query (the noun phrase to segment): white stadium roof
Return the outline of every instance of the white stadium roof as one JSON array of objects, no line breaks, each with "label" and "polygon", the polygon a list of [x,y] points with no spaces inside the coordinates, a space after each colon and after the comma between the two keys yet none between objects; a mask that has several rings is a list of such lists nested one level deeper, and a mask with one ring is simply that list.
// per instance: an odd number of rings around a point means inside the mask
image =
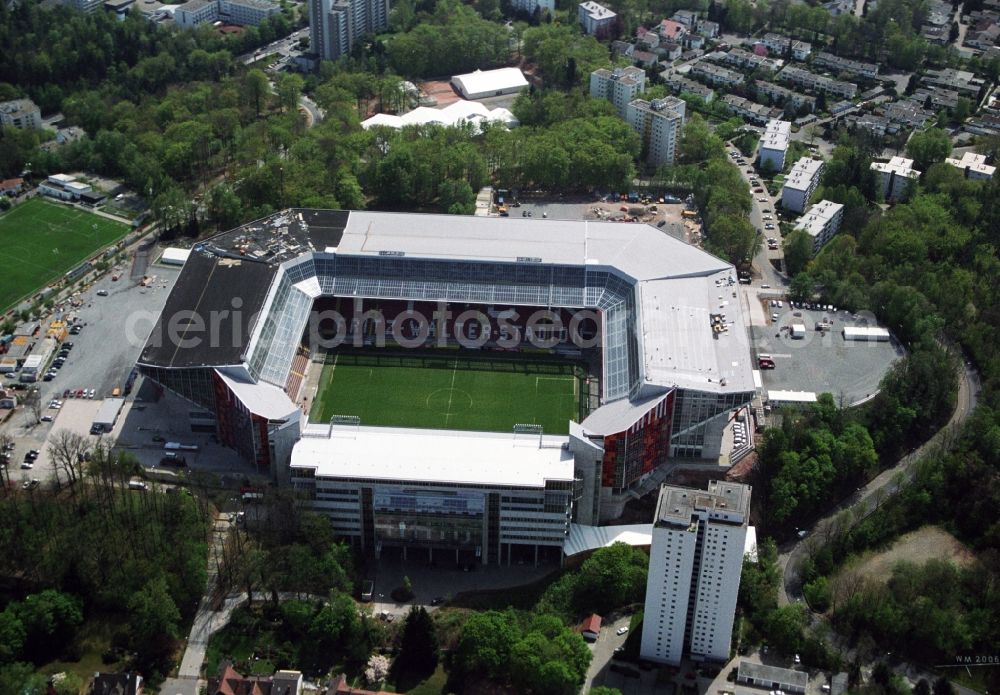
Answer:
[{"label": "white stadium roof", "polygon": [[355,478],[404,482],[418,480],[432,483],[496,486],[544,487],[546,480],[572,480],[574,476],[574,461],[572,453],[561,446],[566,437],[545,437],[546,447],[538,447],[538,435],[379,427],[333,427],[310,424],[303,427],[303,436],[292,451],[291,468],[315,469],[316,477]]},{"label": "white stadium roof", "polygon": [[570,528],[570,533],[564,545],[564,555],[569,556],[598,549],[619,542],[632,546],[647,546],[651,544],[653,524],[646,524],[603,526],[595,526],[571,523]]}]

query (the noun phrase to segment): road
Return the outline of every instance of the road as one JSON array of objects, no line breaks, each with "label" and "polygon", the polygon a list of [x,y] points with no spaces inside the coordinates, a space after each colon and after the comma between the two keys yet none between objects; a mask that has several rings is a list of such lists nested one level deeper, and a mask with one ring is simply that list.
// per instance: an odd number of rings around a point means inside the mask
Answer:
[{"label": "road", "polygon": [[[752,205],[749,217],[752,225],[757,229],[761,230],[765,238],[770,236],[779,240],[779,249],[770,251],[765,244],[754,258],[753,264],[760,274],[760,285],[768,285],[772,288],[783,288],[787,285],[787,281],[783,274],[777,271],[772,263],[772,259],[780,260],[784,257],[780,248],[781,234],[776,220],[763,220],[764,214],[769,214],[774,217],[774,203],[776,198],[772,196],[766,190],[762,193],[754,193],[750,185],[750,180],[757,177],[757,173],[747,173],[747,169],[752,169],[751,164],[754,160],[756,153],[750,157],[745,158],[746,164],[738,166],[741,175],[751,193]],[[768,222],[772,222],[776,225],[774,230],[764,230],[764,225]],[[737,148],[727,144],[727,153],[738,152]],[[765,202],[760,202],[758,198],[765,198]]]},{"label": "road", "polygon": [[832,528],[833,520],[844,510],[857,511],[859,519],[871,513],[890,496],[899,491],[902,481],[897,476],[902,475],[904,480],[912,476],[913,464],[957,432],[974,410],[978,401],[979,379],[977,372],[968,364],[963,363],[963,369],[960,375],[958,395],[955,409],[947,424],[923,445],[901,458],[897,464],[881,473],[814,524],[805,538],[793,541],[780,552],[778,562],[782,569],[783,579],[779,596],[779,605],[786,605],[792,601],[801,599],[797,570],[809,547],[811,537],[824,537]]},{"label": "road", "polygon": [[324,115],[323,112],[315,102],[306,95],[302,95],[299,100],[299,107],[306,113],[308,120],[308,127],[312,127],[323,120]]}]

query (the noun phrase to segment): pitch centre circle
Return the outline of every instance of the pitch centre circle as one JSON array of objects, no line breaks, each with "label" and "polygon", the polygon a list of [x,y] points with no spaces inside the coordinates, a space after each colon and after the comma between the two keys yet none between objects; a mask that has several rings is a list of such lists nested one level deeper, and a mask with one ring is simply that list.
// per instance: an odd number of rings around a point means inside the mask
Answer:
[{"label": "pitch centre circle", "polygon": [[462,389],[448,388],[442,388],[431,392],[427,397],[426,402],[427,407],[432,411],[447,415],[466,410],[469,410],[472,406],[473,400],[470,394]]}]

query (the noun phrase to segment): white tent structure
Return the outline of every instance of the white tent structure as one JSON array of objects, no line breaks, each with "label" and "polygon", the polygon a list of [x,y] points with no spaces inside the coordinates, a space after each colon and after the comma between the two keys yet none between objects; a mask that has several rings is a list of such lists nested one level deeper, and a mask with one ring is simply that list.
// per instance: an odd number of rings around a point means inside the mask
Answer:
[{"label": "white tent structure", "polygon": [[454,87],[467,99],[477,99],[494,96],[516,93],[528,88],[529,84],[519,68],[500,68],[486,71],[478,70],[472,73],[454,76],[451,81]]},{"label": "white tent structure", "polygon": [[458,101],[442,109],[419,107],[401,116],[386,114],[377,114],[361,123],[362,127],[366,129],[378,126],[392,127],[398,129],[411,125],[421,125],[435,123],[447,126],[455,126],[470,123],[479,128],[481,123],[490,122],[500,123],[509,128],[517,127],[519,123],[516,118],[509,110],[503,108],[489,109],[479,102]]}]

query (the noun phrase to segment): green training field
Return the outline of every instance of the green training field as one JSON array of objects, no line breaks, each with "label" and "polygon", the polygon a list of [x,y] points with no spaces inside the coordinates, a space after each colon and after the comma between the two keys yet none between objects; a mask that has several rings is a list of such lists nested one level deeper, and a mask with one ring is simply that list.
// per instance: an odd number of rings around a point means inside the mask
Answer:
[{"label": "green training field", "polygon": [[0,311],[4,311],[19,300],[59,277],[96,252],[124,236],[130,230],[127,225],[88,212],[35,197],[0,215],[0,247],[3,251],[3,281],[0,285]]},{"label": "green training field", "polygon": [[569,420],[580,417],[580,379],[576,376],[577,368],[571,363],[550,361],[436,356],[337,353],[329,355],[321,375],[317,395],[310,414],[310,421],[326,423],[335,415],[359,416],[363,425],[371,425],[510,432],[515,424],[539,424],[546,433],[566,434]]}]

